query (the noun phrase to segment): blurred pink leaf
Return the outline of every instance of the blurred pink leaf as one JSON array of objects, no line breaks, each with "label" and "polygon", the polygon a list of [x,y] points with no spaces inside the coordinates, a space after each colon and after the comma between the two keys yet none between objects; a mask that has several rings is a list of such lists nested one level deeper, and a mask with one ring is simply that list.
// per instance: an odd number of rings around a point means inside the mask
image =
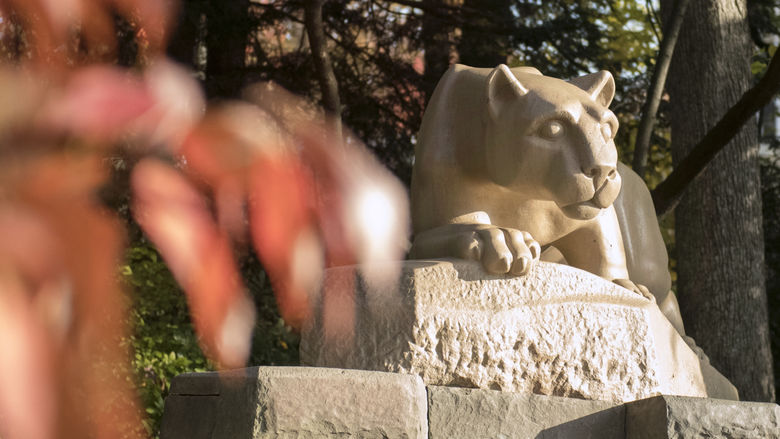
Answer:
[{"label": "blurred pink leaf", "polygon": [[4,389],[0,393],[0,434],[9,439],[46,439],[54,436],[56,418],[56,403],[52,399],[51,391],[54,387],[54,377],[50,368],[53,362],[49,354],[46,335],[29,306],[9,284],[9,279],[0,278],[0,288],[5,293],[0,298],[0,344],[2,348],[0,359],[0,386]]},{"label": "blurred pink leaf", "polygon": [[369,282],[394,282],[397,278],[399,267],[396,262],[402,259],[408,247],[409,222],[407,193],[402,184],[370,154],[356,137],[347,133],[342,137],[335,134],[330,127],[334,126],[322,114],[311,110],[300,100],[275,84],[267,83],[254,86],[248,90],[247,97],[274,116],[288,133],[289,143],[297,145],[297,156],[302,166],[309,170],[314,182],[315,215],[326,250],[327,266],[360,263],[362,272]]},{"label": "blurred pink leaf", "polygon": [[224,178],[214,189],[214,195],[217,219],[220,228],[227,233],[234,242],[243,244],[246,240],[246,228],[247,219],[245,209],[246,191],[239,176],[233,178]]},{"label": "blurred pink leaf", "polygon": [[144,73],[143,80],[154,103],[153,109],[143,114],[138,122],[138,129],[144,133],[152,145],[164,145],[172,153],[177,154],[182,143],[188,134],[201,119],[205,111],[206,105],[205,98],[199,84],[191,72],[169,60],[161,57],[153,60]]},{"label": "blurred pink leaf", "polygon": [[[24,367],[23,373],[12,377],[22,383],[35,383],[21,390],[16,386],[2,386],[2,399],[10,398],[16,402],[45,395],[39,425],[14,426],[44,437],[137,437],[138,431],[132,431],[140,422],[134,393],[128,381],[128,354],[119,342],[125,334],[124,299],[117,287],[115,271],[121,242],[118,223],[97,204],[94,193],[106,176],[100,158],[89,154],[50,153],[17,161],[13,169],[0,168],[0,185],[7,195],[0,202],[2,233],[0,244],[0,278],[4,291],[2,308],[17,312],[14,318],[3,318],[3,324],[24,331],[23,343],[1,343],[2,360],[19,358],[11,367]],[[52,419],[46,420],[47,412],[53,412]]]},{"label": "blurred pink leaf", "polygon": [[136,150],[145,145],[162,146],[175,153],[194,125],[202,118],[205,102],[197,82],[181,67],[164,59],[157,59],[143,76],[132,75],[119,68],[102,65],[83,68],[73,72],[60,90],[50,93],[38,117],[38,124],[43,131],[63,131],[87,140],[110,146],[121,137],[135,140]]},{"label": "blurred pink leaf", "polygon": [[228,239],[216,226],[208,210],[204,199],[182,174],[161,162],[153,159],[145,159],[135,166],[132,176],[132,186],[135,199],[133,209],[135,218],[158,248],[168,264],[175,277],[187,294],[196,328],[204,341],[206,350],[224,367],[238,367],[244,365],[248,356],[251,331],[254,324],[254,314],[246,298],[236,269]]},{"label": "blurred pink leaf", "polygon": [[38,218],[28,212],[7,208],[0,209],[0,295],[0,390],[0,436],[11,439],[18,438],[43,439],[52,437],[56,420],[56,405],[50,394],[54,384],[50,343],[39,316],[35,315],[32,305],[33,292],[29,288],[29,280],[46,276],[52,265],[51,236]]},{"label": "blurred pink leaf", "polygon": [[[188,134],[178,149],[174,148],[177,153],[181,154],[186,163],[185,172],[195,181],[206,187],[213,195],[218,223],[221,228],[236,242],[245,243],[247,235],[246,203],[247,199],[247,180],[250,173],[251,163],[255,155],[269,153],[264,150],[253,150],[251,145],[241,139],[241,134],[235,129],[237,109],[241,105],[230,105],[208,113],[204,119]],[[262,143],[269,140],[259,136],[255,142]],[[253,128],[257,126],[257,120],[243,122],[252,123]]]},{"label": "blurred pink leaf", "polygon": [[314,186],[312,180],[295,156],[289,155],[259,156],[253,162],[250,179],[250,213],[252,237],[257,252],[273,283],[281,313],[287,323],[297,328],[309,314],[308,292],[312,286],[304,272],[319,273],[322,269],[322,250],[313,216],[314,198]]},{"label": "blurred pink leaf", "polygon": [[49,100],[42,112],[42,125],[77,134],[84,138],[99,141],[109,141],[128,131],[134,121],[153,107],[154,100],[148,89],[139,79],[128,74],[117,68],[105,66],[83,68],[75,73],[66,84],[62,94]]},{"label": "blurred pink leaf", "polygon": [[300,153],[302,162],[313,170],[317,183],[317,217],[322,230],[327,250],[328,266],[348,265],[359,263],[361,272],[369,283],[380,284],[396,281],[400,268],[398,264],[408,248],[409,221],[407,193],[402,184],[353,138],[349,143],[335,138],[319,124],[311,126],[292,125],[292,130],[303,146]]}]

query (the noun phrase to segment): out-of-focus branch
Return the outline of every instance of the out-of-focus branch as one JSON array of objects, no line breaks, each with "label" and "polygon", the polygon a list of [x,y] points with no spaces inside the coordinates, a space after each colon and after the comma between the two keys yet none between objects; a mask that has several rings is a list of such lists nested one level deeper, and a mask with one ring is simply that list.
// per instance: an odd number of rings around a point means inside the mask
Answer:
[{"label": "out-of-focus branch", "polygon": [[340,126],[341,106],[338,88],[338,83],[327,51],[322,14],[323,0],[307,0],[305,4],[304,19],[311,52],[322,94],[322,103],[324,107],[334,118],[335,132],[340,134],[341,130]]},{"label": "out-of-focus branch", "polygon": [[646,0],[645,5],[646,5],[648,20],[651,26],[651,28],[656,37],[656,39],[660,42],[662,38],[659,34],[658,25],[660,21],[657,14],[652,5],[652,0]]},{"label": "out-of-focus branch", "polygon": [[663,38],[653,74],[639,127],[634,150],[633,165],[633,170],[643,178],[647,162],[650,141],[667,76],[673,53],[685,14],[689,0],[678,0],[675,4],[669,23],[663,34]]},{"label": "out-of-focus branch", "polygon": [[760,109],[765,106],[780,89],[780,59],[777,52],[772,58],[765,74],[757,84],[745,93],[735,105],[730,108],[727,112],[678,165],[670,175],[652,191],[652,195],[657,215],[662,216],[675,207],[688,185],[703,172],[715,156],[739,131],[744,124]]}]

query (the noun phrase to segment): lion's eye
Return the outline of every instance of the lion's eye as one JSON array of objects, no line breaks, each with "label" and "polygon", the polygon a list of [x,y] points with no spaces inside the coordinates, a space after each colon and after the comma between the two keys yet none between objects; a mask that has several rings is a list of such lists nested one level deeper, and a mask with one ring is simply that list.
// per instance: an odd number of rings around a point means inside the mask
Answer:
[{"label": "lion's eye", "polygon": [[563,135],[564,131],[564,126],[560,122],[556,121],[549,121],[543,125],[540,129],[540,136],[551,139],[559,137]]},{"label": "lion's eye", "polygon": [[612,126],[608,123],[604,123],[601,128],[604,138],[607,142],[613,138],[614,134]]}]

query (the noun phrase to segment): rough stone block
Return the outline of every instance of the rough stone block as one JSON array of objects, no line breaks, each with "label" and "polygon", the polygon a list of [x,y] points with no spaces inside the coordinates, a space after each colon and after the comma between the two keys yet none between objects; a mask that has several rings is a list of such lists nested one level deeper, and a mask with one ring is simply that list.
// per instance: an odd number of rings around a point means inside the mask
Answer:
[{"label": "rough stone block", "polygon": [[478,263],[458,260],[405,261],[398,286],[371,287],[361,280],[355,267],[338,267],[326,271],[321,295],[316,299],[314,315],[302,330],[301,359],[306,365],[396,372],[420,375],[426,384],[479,388],[621,402],[625,402],[660,394],[736,397],[736,392],[726,379],[705,381],[698,359],[652,301],[592,274],[564,265],[540,262],[526,276],[514,277],[485,274]]},{"label": "rough stone block", "polygon": [[428,386],[430,439],[512,438],[620,439],[625,438],[624,407],[606,402],[527,394],[516,394],[480,389],[469,389],[433,386]]},{"label": "rough stone block", "polygon": [[175,379],[171,396],[167,399],[161,435],[163,439],[198,438],[225,439],[230,438],[343,437],[380,438],[392,437],[405,438],[427,438],[427,396],[421,379],[415,376],[350,370],[295,367],[255,367],[239,370],[193,376],[189,374]]},{"label": "rough stone block", "polygon": [[658,396],[626,404],[626,437],[632,439],[725,438],[780,438],[780,405],[769,403],[741,402],[713,399],[672,396]]},{"label": "rough stone block", "polygon": [[258,367],[219,373],[186,374],[176,378],[166,402],[161,434],[162,439],[215,439],[347,437],[374,438],[552,438],[645,439],[678,438],[780,438],[780,405],[673,396],[659,396],[625,404],[602,401],[477,389],[434,386],[425,387],[419,377],[379,372],[289,367]]}]

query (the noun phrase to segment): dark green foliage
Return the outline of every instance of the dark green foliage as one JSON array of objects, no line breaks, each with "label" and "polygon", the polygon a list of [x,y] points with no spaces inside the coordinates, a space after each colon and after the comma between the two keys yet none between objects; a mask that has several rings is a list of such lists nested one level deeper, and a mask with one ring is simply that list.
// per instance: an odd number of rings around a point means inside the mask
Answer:
[{"label": "dark green foliage", "polygon": [[168,393],[172,378],[180,373],[209,370],[214,367],[205,358],[199,347],[190,320],[185,297],[156,251],[147,244],[140,243],[127,251],[126,264],[122,268],[122,276],[130,292],[131,301],[130,324],[133,330],[129,340],[133,350],[132,366],[135,371],[141,398],[148,417],[144,422],[149,433],[157,434],[163,410],[164,398]]}]

